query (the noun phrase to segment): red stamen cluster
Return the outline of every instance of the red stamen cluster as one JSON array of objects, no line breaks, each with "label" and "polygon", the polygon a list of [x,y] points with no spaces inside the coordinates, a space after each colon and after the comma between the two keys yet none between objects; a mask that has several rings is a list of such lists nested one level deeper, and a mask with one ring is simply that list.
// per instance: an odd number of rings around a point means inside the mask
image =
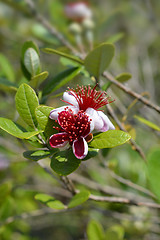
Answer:
[{"label": "red stamen cluster", "polygon": [[58,122],[61,127],[62,128],[54,127],[54,128],[58,130],[60,131],[58,132],[63,132],[67,133],[67,136],[66,135],[62,135],[62,142],[66,141],[66,136],[71,144],[74,140],[78,140],[81,137],[86,137],[90,132],[90,122],[92,121],[83,111],[79,111],[77,114],[73,114],[73,111],[67,107],[66,106],[65,111],[60,112],[58,118]]},{"label": "red stamen cluster", "polygon": [[[79,105],[79,109],[84,111],[88,108],[92,108],[96,110],[104,106],[105,105],[110,103],[114,101],[115,100],[111,100],[111,98],[106,96],[107,95],[106,93],[101,91],[97,91],[96,88],[97,85],[92,89],[89,84],[88,88],[87,86],[83,87],[78,86],[76,89],[69,89],[70,94],[74,96],[76,99]],[[72,105],[71,103],[68,104]]]}]

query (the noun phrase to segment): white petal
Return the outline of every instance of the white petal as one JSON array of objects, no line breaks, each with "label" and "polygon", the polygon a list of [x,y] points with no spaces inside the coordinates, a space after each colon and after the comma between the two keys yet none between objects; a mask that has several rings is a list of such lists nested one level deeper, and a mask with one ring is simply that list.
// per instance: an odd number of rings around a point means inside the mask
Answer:
[{"label": "white petal", "polygon": [[[77,101],[75,97],[69,92],[64,92],[63,96],[63,100],[75,106],[76,107],[78,107],[79,106]],[[74,95],[74,92],[73,93]]]},{"label": "white petal", "polygon": [[62,111],[65,111],[63,110],[67,107],[65,106],[61,107],[60,107],[52,110],[50,113],[49,117],[54,120],[57,120],[58,118],[58,113]]},{"label": "white petal", "polygon": [[94,123],[94,129],[99,130],[101,130],[103,128],[104,124],[104,122],[102,118],[101,119],[101,115],[100,117],[97,110],[96,112],[96,110],[92,108],[88,108],[86,111],[87,114],[90,118],[91,120],[92,118],[91,125],[92,128]]},{"label": "white petal", "polygon": [[104,123],[104,125],[102,129],[100,130],[103,132],[107,131],[108,130],[114,130],[115,128],[111,121],[109,119],[102,111],[98,111],[99,116],[100,116]]},{"label": "white petal", "polygon": [[60,107],[52,110],[50,113],[49,117],[54,120],[58,120],[58,113],[63,112],[61,111],[65,111],[66,107],[67,109],[71,109],[72,110],[74,114],[78,114],[77,113],[79,109],[73,106],[62,106],[64,107]]},{"label": "white petal", "polygon": [[74,155],[79,159],[81,159],[85,158],[88,153],[88,145],[85,139],[83,138],[79,138],[79,139],[74,141],[72,147]]}]

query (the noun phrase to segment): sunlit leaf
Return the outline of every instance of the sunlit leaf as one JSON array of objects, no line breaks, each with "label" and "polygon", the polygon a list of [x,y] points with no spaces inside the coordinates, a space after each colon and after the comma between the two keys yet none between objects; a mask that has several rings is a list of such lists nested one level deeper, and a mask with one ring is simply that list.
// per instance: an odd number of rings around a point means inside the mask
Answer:
[{"label": "sunlit leaf", "polygon": [[65,209],[66,207],[61,201],[57,200],[53,197],[47,194],[40,193],[35,195],[35,199],[40,201],[45,204],[49,207],[53,209],[60,209],[58,210],[62,209]]},{"label": "sunlit leaf", "polygon": [[29,85],[25,84],[21,84],[21,85],[18,90],[16,94],[15,100],[16,102],[16,107],[19,114],[24,121],[25,122],[31,127],[34,128],[37,126],[37,121],[35,115],[35,110],[38,105],[39,104],[38,99],[35,92]]},{"label": "sunlit leaf", "polygon": [[12,121],[9,119],[4,118],[0,118],[0,128],[2,129],[13,136],[14,136],[21,139],[27,139],[31,138],[31,137],[36,135],[40,133],[41,131],[25,132],[22,131],[21,128]]},{"label": "sunlit leaf", "polygon": [[151,122],[144,118],[140,117],[136,115],[133,117],[135,118],[139,121],[150,127],[155,130],[160,131],[160,127],[156,125],[156,124]]},{"label": "sunlit leaf", "polygon": [[86,190],[82,190],[79,194],[78,192],[76,195],[75,194],[69,203],[68,206],[68,208],[72,208],[77,206],[80,205],[88,200],[90,195],[90,192]]},{"label": "sunlit leaf", "polygon": [[98,78],[99,78],[100,74],[102,74],[104,70],[108,67],[114,55],[114,45],[107,43],[103,43],[91,51],[86,57],[84,61],[84,64],[87,71],[92,75]]},{"label": "sunlit leaf", "polygon": [[123,144],[127,142],[131,137],[128,133],[120,130],[109,130],[109,131],[101,133],[100,133],[95,136],[94,137],[92,141],[89,145],[91,147],[93,147],[99,149],[108,148],[112,148]]},{"label": "sunlit leaf", "polygon": [[91,220],[88,225],[87,228],[87,234],[88,240],[104,240],[104,231],[102,225],[98,222],[94,220]]},{"label": "sunlit leaf", "polygon": [[72,150],[65,150],[67,151],[62,151],[54,155],[51,160],[51,167],[54,171],[60,175],[67,175],[71,173],[76,170],[79,166],[81,162],[80,160],[76,158],[72,152]]}]

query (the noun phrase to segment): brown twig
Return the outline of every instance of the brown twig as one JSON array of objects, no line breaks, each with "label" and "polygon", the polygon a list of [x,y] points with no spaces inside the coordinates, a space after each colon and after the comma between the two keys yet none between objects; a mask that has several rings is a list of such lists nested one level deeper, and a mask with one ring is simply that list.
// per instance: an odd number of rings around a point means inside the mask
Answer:
[{"label": "brown twig", "polygon": [[159,113],[160,113],[160,107],[156,105],[141,95],[133,91],[129,88],[124,85],[116,80],[110,73],[106,72],[105,71],[102,75],[106,78],[112,83],[118,87],[119,88],[123,90],[123,91],[136,98],[144,104],[149,107],[155,110]]}]

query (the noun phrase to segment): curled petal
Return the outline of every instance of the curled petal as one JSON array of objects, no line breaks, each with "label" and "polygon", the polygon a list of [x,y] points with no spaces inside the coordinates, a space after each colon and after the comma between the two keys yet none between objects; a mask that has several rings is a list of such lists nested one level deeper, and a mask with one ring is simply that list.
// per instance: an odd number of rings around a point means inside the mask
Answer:
[{"label": "curled petal", "polygon": [[104,132],[108,130],[114,130],[115,128],[111,121],[109,119],[102,111],[98,111],[99,116],[100,116],[103,121],[104,125],[103,124],[103,128],[99,129],[100,131]]},{"label": "curled petal", "polygon": [[68,142],[69,138],[68,139],[68,134],[64,132],[65,133],[60,133],[52,135],[49,140],[49,142],[51,146],[51,147],[56,148],[60,148],[65,146]]},{"label": "curled petal", "polygon": [[103,128],[104,124],[103,120],[102,119],[100,115],[99,117],[98,111],[94,110],[96,109],[91,108],[87,108],[86,112],[87,114],[90,118],[91,120],[92,118],[91,125],[92,131],[94,126],[94,129],[99,130]]},{"label": "curled petal", "polygon": [[81,159],[85,158],[88,153],[88,145],[85,139],[81,137],[82,138],[78,138],[80,139],[74,141],[72,146],[73,152],[76,157],[76,158]]},{"label": "curled petal", "polygon": [[63,97],[63,99],[66,103],[71,104],[71,105],[76,107],[79,108],[78,102],[77,101],[73,94],[75,93],[72,94],[72,90],[71,92],[64,92]]},{"label": "curled petal", "polygon": [[65,111],[65,109],[71,109],[75,115],[78,111],[78,109],[76,107],[72,106],[62,106],[64,107],[60,107],[52,110],[50,113],[49,117],[54,120],[58,120],[58,116],[60,112]]}]

